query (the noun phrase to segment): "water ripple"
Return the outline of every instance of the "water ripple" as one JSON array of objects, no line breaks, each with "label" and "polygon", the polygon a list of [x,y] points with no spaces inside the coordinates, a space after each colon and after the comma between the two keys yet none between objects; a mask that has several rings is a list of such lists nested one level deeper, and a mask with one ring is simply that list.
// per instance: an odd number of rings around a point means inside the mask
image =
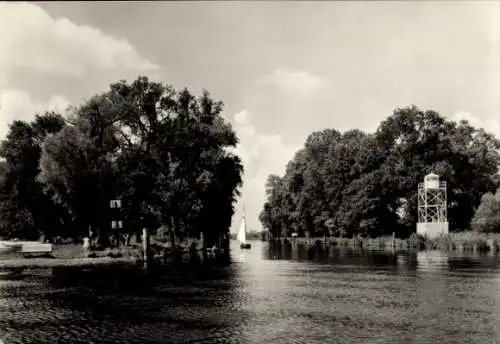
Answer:
[{"label": "water ripple", "polygon": [[141,271],[114,267],[85,269],[30,269],[0,276],[0,338],[4,335],[4,343],[125,343],[129,344],[166,343],[284,343],[492,343],[500,337],[500,284],[499,261],[496,257],[454,256],[435,252],[395,256],[357,252],[337,252],[332,250],[317,254],[297,245],[294,253],[290,247],[273,248],[261,243],[255,243],[250,251],[242,251],[234,247],[231,265],[224,267],[198,266],[168,267],[151,276]]}]

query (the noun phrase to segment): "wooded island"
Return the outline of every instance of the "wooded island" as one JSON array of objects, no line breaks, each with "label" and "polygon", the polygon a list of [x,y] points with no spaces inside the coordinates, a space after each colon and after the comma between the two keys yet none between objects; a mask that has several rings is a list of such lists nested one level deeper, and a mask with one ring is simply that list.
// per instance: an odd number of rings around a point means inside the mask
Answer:
[{"label": "wooded island", "polygon": [[417,219],[417,186],[426,174],[434,172],[447,181],[448,217],[451,232],[462,231],[472,229],[479,232],[500,232],[500,175],[499,140],[483,129],[474,128],[466,121],[455,122],[444,118],[434,111],[423,111],[415,106],[395,110],[393,114],[381,123],[375,133],[352,130],[342,133],[334,129],[328,129],[312,133],[307,139],[304,146],[287,165],[284,176],[270,175],[266,186],[267,200],[260,214],[260,221],[275,239],[289,237],[294,233],[299,237],[307,236],[319,238],[327,236],[352,238],[354,236],[375,238],[394,234],[398,238],[408,238],[415,230]]}]

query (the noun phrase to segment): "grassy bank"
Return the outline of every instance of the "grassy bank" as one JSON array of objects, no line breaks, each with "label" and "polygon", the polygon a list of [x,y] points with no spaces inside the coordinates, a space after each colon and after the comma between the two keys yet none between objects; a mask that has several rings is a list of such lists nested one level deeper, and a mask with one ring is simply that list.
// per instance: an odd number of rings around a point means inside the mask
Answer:
[{"label": "grassy bank", "polygon": [[402,250],[418,249],[419,250],[432,250],[436,249],[441,250],[474,251],[481,252],[496,252],[500,251],[500,234],[490,234],[467,231],[465,232],[450,233],[434,239],[429,239],[413,234],[409,239],[393,239],[391,236],[374,238],[340,238],[334,237],[326,238],[326,243],[324,238],[302,238],[288,239],[289,241],[307,245],[322,244],[327,244],[332,246],[381,250],[389,249]]},{"label": "grassy bank", "polygon": [[[21,254],[19,245],[9,247],[0,249],[0,268],[42,267],[85,266],[104,265],[117,263],[120,264],[133,264],[143,261],[143,251],[142,244],[138,243],[134,243],[129,246],[118,248],[94,249],[89,252],[85,252],[81,244],[53,244],[53,250],[50,255],[42,257],[34,257],[26,258]],[[187,242],[179,242],[174,250],[166,245],[156,241],[152,238],[151,247],[151,258],[154,260],[165,260],[169,258],[185,256],[189,251]],[[201,254],[201,247],[196,247],[194,252]]]},{"label": "grassy bank", "polygon": [[116,264],[136,264],[137,261],[129,257],[114,258],[106,257],[101,257],[99,258],[73,258],[69,259],[53,258],[42,258],[20,259],[6,259],[0,260],[0,268],[23,268],[46,267],[65,267],[78,266],[82,267],[103,265]]},{"label": "grassy bank", "polygon": [[[140,258],[142,255],[140,247],[134,245],[129,247],[118,249],[108,249],[91,251],[90,254],[85,254],[82,245],[78,244],[53,244],[53,250],[50,254],[50,257],[44,257],[48,259],[69,259],[92,258]],[[25,258],[19,253],[20,247],[12,246],[14,247],[0,250],[0,261],[16,259],[21,260],[28,260],[39,259],[37,258]]]},{"label": "grassy bank", "polygon": [[4,249],[0,250],[0,268],[56,267],[61,266],[86,266],[103,265],[117,263],[123,264],[126,263],[135,263],[141,259],[142,255],[141,250],[136,247],[132,247],[120,249],[108,249],[100,251],[93,251],[86,255],[81,245],[71,244],[54,244],[52,253],[46,257],[41,257],[25,258],[14,249]]}]

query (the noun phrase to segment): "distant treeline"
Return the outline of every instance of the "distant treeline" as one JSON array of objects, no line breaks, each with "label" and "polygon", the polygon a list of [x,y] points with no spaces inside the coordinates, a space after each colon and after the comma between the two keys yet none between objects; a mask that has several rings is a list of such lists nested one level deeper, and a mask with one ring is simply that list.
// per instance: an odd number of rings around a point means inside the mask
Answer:
[{"label": "distant treeline", "polygon": [[[267,237],[267,231],[249,231],[251,232],[247,232],[246,237],[249,240],[265,240]],[[232,240],[236,240],[237,234],[238,233],[231,233],[230,235],[230,239]]]},{"label": "distant treeline", "polygon": [[[241,159],[227,150],[238,143],[237,135],[221,115],[223,104],[210,98],[206,91],[200,96],[194,96],[186,89],[178,91],[171,86],[140,77],[130,84],[124,81],[113,83],[107,92],[95,95],[77,107],[70,108],[64,116],[53,112],[35,116],[32,122],[16,120],[11,123],[7,134],[0,146],[0,236],[33,239],[42,235],[49,239],[59,236],[75,238],[88,235],[90,229],[105,246],[111,234],[139,233],[144,226],[153,229],[163,226],[172,238],[197,237],[202,230],[209,245],[218,241],[219,235],[228,233],[243,170]],[[110,209],[110,200],[121,199],[122,209]],[[124,229],[112,229],[112,220],[122,220]]]},{"label": "distant treeline", "polygon": [[308,137],[303,147],[288,164],[284,176],[269,175],[266,187],[267,198],[260,216],[260,221],[274,237],[289,236],[294,232],[301,236],[308,234],[314,237],[324,236],[351,237],[355,235],[374,237],[395,234],[399,237],[407,237],[414,232],[417,219],[417,186],[430,171],[438,174],[442,180],[447,181],[448,217],[451,230],[463,230],[472,227],[479,231],[500,231],[500,194],[493,195],[500,184],[498,172],[500,141],[491,134],[482,129],[475,128],[465,121],[456,122],[447,120],[434,111],[422,111],[414,106],[395,110],[393,114],[381,123],[375,133],[366,133],[359,130],[352,130],[342,133],[332,128],[313,133]]}]

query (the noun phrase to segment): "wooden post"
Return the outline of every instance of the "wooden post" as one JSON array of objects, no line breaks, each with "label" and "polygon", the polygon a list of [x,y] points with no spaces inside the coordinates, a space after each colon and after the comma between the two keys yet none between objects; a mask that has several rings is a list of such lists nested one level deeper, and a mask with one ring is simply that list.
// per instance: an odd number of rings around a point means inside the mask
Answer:
[{"label": "wooden post", "polygon": [[222,235],[219,231],[218,237],[219,241],[218,239],[218,248],[217,253],[219,253],[219,255],[222,251]]},{"label": "wooden post", "polygon": [[229,233],[225,233],[222,237],[222,245],[224,256],[225,259],[229,259],[230,245],[230,240]]},{"label": "wooden post", "polygon": [[143,248],[144,254],[143,259],[144,257],[144,263],[145,267],[147,267],[149,263],[150,253],[150,241],[149,232],[147,228],[143,228]]},{"label": "wooden post", "polygon": [[205,258],[206,258],[207,254],[206,245],[204,238],[204,232],[201,232],[200,235],[200,240],[202,251],[202,257]]}]

